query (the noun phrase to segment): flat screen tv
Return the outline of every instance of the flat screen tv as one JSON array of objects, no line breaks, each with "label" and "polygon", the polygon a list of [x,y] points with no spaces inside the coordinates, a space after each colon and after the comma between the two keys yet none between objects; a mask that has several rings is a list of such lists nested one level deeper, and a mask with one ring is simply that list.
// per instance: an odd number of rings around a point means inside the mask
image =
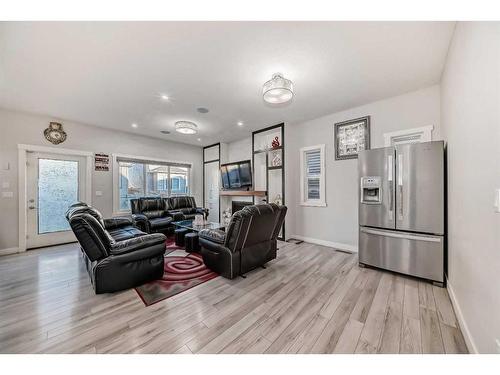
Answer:
[{"label": "flat screen tv", "polygon": [[251,163],[249,159],[242,161],[231,163],[221,165],[221,170],[222,186],[224,190],[233,189],[248,189],[252,187],[252,178]]}]

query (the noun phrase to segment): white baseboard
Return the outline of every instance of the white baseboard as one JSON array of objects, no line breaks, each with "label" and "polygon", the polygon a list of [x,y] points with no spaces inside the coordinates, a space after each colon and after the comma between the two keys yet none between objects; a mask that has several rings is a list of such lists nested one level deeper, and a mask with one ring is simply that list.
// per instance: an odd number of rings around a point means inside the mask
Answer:
[{"label": "white baseboard", "polygon": [[20,253],[19,248],[15,247],[12,248],[0,249],[0,256],[8,255],[13,254]]},{"label": "white baseboard", "polygon": [[354,253],[358,253],[358,249],[357,247],[353,245],[335,242],[307,237],[299,235],[291,235],[290,238],[301,240],[305,242],[311,243],[324,246],[331,247],[337,249]]},{"label": "white baseboard", "polygon": [[454,309],[460,328],[464,337],[465,342],[470,353],[477,354],[479,353],[473,339],[467,324],[465,320],[461,309],[452,286],[447,279],[447,285],[448,293]]}]

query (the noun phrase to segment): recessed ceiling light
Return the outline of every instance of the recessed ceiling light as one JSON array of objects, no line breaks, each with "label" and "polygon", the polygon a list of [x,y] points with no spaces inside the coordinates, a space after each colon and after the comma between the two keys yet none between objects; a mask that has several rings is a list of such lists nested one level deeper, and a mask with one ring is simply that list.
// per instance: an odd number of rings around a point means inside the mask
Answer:
[{"label": "recessed ceiling light", "polygon": [[163,100],[169,100],[169,96],[164,94],[162,94],[161,97]]},{"label": "recessed ceiling light", "polygon": [[196,138],[198,139],[196,140],[200,142],[201,140],[201,138]]},{"label": "recessed ceiling light", "polygon": [[162,130],[160,131],[162,134],[166,134],[167,135],[171,133],[170,131],[166,130]]},{"label": "recessed ceiling light", "polygon": [[138,128],[138,124],[137,123],[133,123],[130,125],[134,128]]},{"label": "recessed ceiling light", "polygon": [[180,133],[185,134],[191,135],[197,133],[197,126],[195,123],[188,121],[179,121],[175,122],[175,130]]},{"label": "recessed ceiling light", "polygon": [[242,121],[238,121],[237,124],[239,126],[243,126],[243,122]]},{"label": "recessed ceiling light", "polygon": [[204,107],[200,107],[196,109],[198,110],[197,111],[200,113],[208,113],[209,111],[210,110]]}]

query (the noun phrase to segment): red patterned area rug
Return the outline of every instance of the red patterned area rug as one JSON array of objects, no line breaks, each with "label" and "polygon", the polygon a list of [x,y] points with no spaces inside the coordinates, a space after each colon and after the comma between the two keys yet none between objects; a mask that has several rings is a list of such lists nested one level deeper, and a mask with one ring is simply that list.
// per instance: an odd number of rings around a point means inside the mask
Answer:
[{"label": "red patterned area rug", "polygon": [[184,251],[184,248],[176,246],[172,238],[167,239],[167,240],[167,249],[165,257],[164,274],[162,279],[152,281],[135,288],[136,291],[146,306],[148,306],[173,296],[210,280],[219,275],[207,268],[204,264],[201,255],[196,253],[188,253]]}]

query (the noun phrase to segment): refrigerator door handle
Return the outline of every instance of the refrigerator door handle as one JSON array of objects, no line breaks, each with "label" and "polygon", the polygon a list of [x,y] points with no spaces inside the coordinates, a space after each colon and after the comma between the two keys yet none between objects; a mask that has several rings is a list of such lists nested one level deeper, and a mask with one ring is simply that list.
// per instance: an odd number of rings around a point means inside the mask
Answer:
[{"label": "refrigerator door handle", "polygon": [[398,157],[398,169],[397,173],[398,183],[398,215],[400,220],[402,220],[404,215],[403,202],[403,154],[399,154]]},{"label": "refrigerator door handle", "polygon": [[388,155],[387,160],[388,175],[389,189],[389,214],[390,220],[393,220],[394,214],[394,201],[393,180],[393,172],[394,168],[393,161],[393,155]]},{"label": "refrigerator door handle", "polygon": [[399,233],[383,231],[376,230],[364,228],[361,228],[360,231],[364,233],[388,237],[405,239],[412,240],[431,242],[440,242],[443,240],[439,237],[429,236]]}]

